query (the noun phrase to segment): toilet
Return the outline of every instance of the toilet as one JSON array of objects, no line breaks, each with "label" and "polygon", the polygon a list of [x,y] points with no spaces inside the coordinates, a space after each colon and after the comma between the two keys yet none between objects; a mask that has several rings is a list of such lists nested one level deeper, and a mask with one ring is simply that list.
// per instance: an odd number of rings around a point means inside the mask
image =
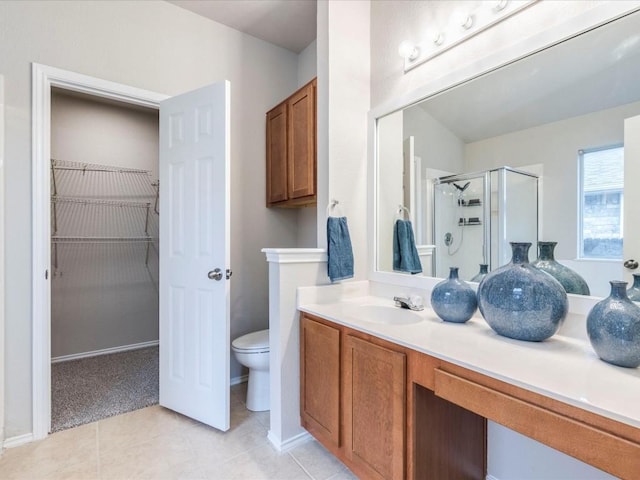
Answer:
[{"label": "toilet", "polygon": [[246,404],[247,408],[252,411],[265,411],[270,409],[270,391],[269,360],[269,330],[268,329],[250,333],[236,338],[232,343],[232,349],[238,362],[249,369]]}]

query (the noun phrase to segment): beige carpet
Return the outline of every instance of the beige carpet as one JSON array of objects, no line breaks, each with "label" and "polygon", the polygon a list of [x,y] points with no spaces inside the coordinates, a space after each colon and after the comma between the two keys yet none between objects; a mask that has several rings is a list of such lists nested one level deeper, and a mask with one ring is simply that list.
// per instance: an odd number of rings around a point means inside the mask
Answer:
[{"label": "beige carpet", "polygon": [[52,364],[52,432],[66,429],[142,408],[158,403],[158,347],[141,349]]}]

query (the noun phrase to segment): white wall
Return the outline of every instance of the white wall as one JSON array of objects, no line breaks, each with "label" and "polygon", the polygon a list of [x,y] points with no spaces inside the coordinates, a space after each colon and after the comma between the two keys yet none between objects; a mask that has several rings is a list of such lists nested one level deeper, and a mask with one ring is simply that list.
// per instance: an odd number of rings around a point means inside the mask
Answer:
[{"label": "white wall", "polygon": [[[231,333],[232,337],[268,326],[268,269],[260,248],[268,246],[296,246],[296,211],[265,208],[265,112],[297,88],[297,55],[224,26],[162,1],[76,2],[39,1],[0,1],[0,70],[5,76],[6,96],[6,196],[12,207],[6,211],[6,273],[7,277],[5,310],[6,318],[6,438],[31,432],[31,241],[31,61],[170,95],[182,93],[219,80],[228,79],[231,83],[231,265],[234,272],[231,288]],[[235,360],[232,366],[232,376],[239,375],[241,371]]]},{"label": "white wall", "polygon": [[[468,8],[471,2],[459,0],[440,2],[378,0],[371,3],[371,104],[381,111],[401,106],[442,88],[478,74],[580,31],[639,5],[639,1],[617,2],[593,1],[559,1],[539,2],[506,21],[431,60],[425,64],[404,75],[402,66],[403,61],[397,54],[398,45],[405,40],[420,43],[428,34],[426,26],[443,25],[461,8]],[[489,438],[490,469],[488,473],[510,471],[510,477],[495,477],[504,480],[512,478],[523,478],[521,469],[509,470],[505,465],[520,452],[534,448],[531,440],[527,439],[516,444],[514,432],[506,431],[507,439],[499,443]],[[564,458],[560,453],[549,449],[541,456],[540,461],[545,463],[549,471],[559,470]],[[561,472],[569,470],[575,473],[584,468],[584,464],[572,459],[568,459],[569,466]],[[605,474],[598,472],[591,478],[608,478]]]},{"label": "white wall", "polygon": [[[297,216],[298,229],[296,246],[301,248],[310,247],[315,247],[317,243],[317,207],[299,208]],[[298,86],[301,87],[317,76],[317,42],[313,41],[310,45],[303,50],[298,56]]]},{"label": "white wall", "polygon": [[51,99],[51,150],[52,158],[59,160],[125,167],[150,171],[154,180],[158,180],[158,157],[159,153],[158,134],[158,111],[113,102],[97,101],[84,96],[72,95],[56,89]]},{"label": "white wall", "polygon": [[330,199],[338,200],[347,216],[354,256],[354,279],[363,279],[367,277],[367,198],[367,114],[370,108],[370,3],[356,0],[334,1],[318,0],[318,34],[317,39],[318,75],[318,246],[326,248],[326,207]]},{"label": "white wall", "polygon": [[404,137],[415,136],[415,154],[423,160],[423,169],[429,168],[458,173],[464,172],[465,165],[464,161],[465,145],[463,141],[441,123],[435,119],[423,109],[419,107],[404,109]]}]

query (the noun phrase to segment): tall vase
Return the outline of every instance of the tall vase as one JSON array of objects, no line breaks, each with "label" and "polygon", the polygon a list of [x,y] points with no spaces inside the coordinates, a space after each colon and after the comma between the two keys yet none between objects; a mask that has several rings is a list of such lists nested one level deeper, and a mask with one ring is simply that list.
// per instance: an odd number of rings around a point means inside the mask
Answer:
[{"label": "tall vase", "polygon": [[605,362],[624,367],[634,368],[640,366],[640,308],[629,299],[626,292],[627,281],[610,281],[611,291],[609,296],[595,305],[587,316],[587,332],[592,346],[599,357]]},{"label": "tall vase", "polygon": [[640,302],[640,273],[634,273],[633,276],[634,280],[631,288],[627,289],[627,295],[629,299],[636,302]]},{"label": "tall vase", "polygon": [[479,273],[472,277],[470,281],[473,282],[480,283],[484,277],[488,274],[488,264],[479,264],[480,268]]},{"label": "tall vase", "polygon": [[557,242],[542,242],[538,242],[539,254],[537,260],[531,263],[535,267],[549,274],[561,283],[567,293],[583,295],[590,295],[589,287],[586,282],[578,273],[555,260],[554,256],[554,252]]},{"label": "tall vase", "polygon": [[531,341],[543,341],[556,333],[562,324],[568,311],[568,301],[566,292],[558,281],[530,264],[528,258],[528,253],[531,243],[511,242],[512,258],[510,263],[491,272],[483,279],[478,288],[478,306],[487,323],[500,335],[520,340]]},{"label": "tall vase", "polygon": [[443,320],[448,322],[463,323],[469,320],[475,312],[477,307],[477,302],[476,295],[472,288],[463,281],[458,278],[458,267],[451,267],[449,278],[437,284],[432,291],[431,296],[431,306],[438,316]]}]

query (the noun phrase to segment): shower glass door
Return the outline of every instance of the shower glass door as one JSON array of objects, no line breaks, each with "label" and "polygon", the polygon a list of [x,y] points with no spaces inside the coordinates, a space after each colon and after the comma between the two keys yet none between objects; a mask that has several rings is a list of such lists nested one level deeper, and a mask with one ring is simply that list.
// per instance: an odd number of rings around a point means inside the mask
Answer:
[{"label": "shower glass door", "polygon": [[434,211],[433,242],[435,246],[434,265],[435,277],[448,278],[450,267],[458,267],[460,279],[469,280],[479,272],[479,265],[487,262],[488,241],[487,236],[489,219],[487,214],[488,200],[488,174],[477,174],[446,177],[436,180],[434,186]]}]

